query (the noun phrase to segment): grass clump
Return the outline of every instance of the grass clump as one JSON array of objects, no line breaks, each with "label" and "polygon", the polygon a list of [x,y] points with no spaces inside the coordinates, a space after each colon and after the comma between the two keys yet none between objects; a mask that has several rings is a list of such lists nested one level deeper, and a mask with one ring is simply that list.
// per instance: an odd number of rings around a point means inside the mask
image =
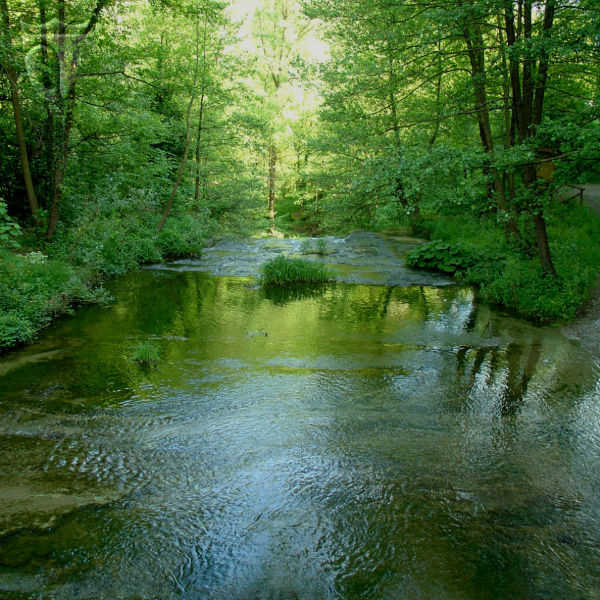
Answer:
[{"label": "grass clump", "polygon": [[150,341],[142,341],[133,350],[131,357],[133,361],[144,367],[149,368],[155,367],[158,363],[160,359],[160,353],[158,347]]},{"label": "grass clump", "polygon": [[299,283],[324,283],[330,281],[333,277],[332,273],[322,264],[300,259],[294,259],[281,256],[278,257],[264,264],[262,270],[262,282],[264,286],[284,286]]}]

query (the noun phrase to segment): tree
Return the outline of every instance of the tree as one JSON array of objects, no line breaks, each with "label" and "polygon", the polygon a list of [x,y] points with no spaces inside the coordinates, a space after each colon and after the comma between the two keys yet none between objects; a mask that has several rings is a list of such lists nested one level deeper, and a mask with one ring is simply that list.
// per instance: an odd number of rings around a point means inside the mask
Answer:
[{"label": "tree", "polygon": [[[482,153],[479,167],[490,183],[487,193],[490,202],[512,243],[526,249],[533,243],[544,272],[555,277],[546,228],[548,185],[536,176],[540,149],[549,139],[552,119],[558,116],[546,110],[549,92],[554,102],[564,93],[580,93],[587,87],[585,69],[594,51],[593,9],[589,3],[566,0],[529,1],[495,0],[432,2],[313,0],[307,7],[308,14],[330,22],[330,38],[335,45],[334,58],[326,77],[331,87],[323,116],[330,128],[340,170],[348,172],[348,160],[359,164],[347,185],[355,192],[356,210],[368,209],[372,219],[378,209],[397,201],[406,208],[407,198],[414,204],[423,196],[418,190],[424,186],[406,166],[416,158],[414,165],[426,163],[428,157],[419,157],[435,144],[460,158],[466,148],[476,149],[473,133],[477,132]],[[528,228],[518,225],[524,218],[531,222],[534,234],[531,242]],[[446,160],[431,172],[446,170]],[[388,174],[377,165],[388,164]],[[429,142],[424,134],[429,129]]]},{"label": "tree", "polygon": [[10,85],[15,127],[19,149],[20,159],[27,196],[32,216],[37,222],[39,206],[33,183],[27,146],[24,129],[18,77],[14,62],[15,58],[13,50],[10,17],[6,0],[0,0],[1,22],[0,20],[1,34],[0,63],[6,74]]},{"label": "tree", "polygon": [[260,47],[260,60],[257,74],[262,84],[264,95],[264,108],[265,132],[268,160],[268,214],[274,229],[277,177],[282,151],[280,141],[286,129],[285,110],[290,103],[293,92],[290,75],[292,61],[299,53],[298,43],[309,30],[307,22],[302,20],[297,2],[290,0],[269,0],[255,13],[254,20],[255,26],[254,35]]}]

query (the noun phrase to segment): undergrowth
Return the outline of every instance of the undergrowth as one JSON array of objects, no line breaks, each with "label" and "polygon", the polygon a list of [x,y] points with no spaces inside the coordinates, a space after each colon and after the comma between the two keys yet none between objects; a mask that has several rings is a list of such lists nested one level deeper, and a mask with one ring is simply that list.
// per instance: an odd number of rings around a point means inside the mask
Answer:
[{"label": "undergrowth", "polygon": [[59,315],[71,312],[73,305],[94,302],[106,302],[109,296],[90,271],[77,268],[61,261],[48,259],[42,254],[37,252],[26,255],[16,255],[5,250],[0,252],[0,350],[31,341],[39,331],[50,323],[52,319]]},{"label": "undergrowth", "polygon": [[[145,264],[182,256],[199,255],[211,231],[206,221],[190,215],[173,215],[160,235],[156,233],[156,219],[142,216],[126,215],[119,217],[113,213],[85,215],[69,226],[60,228],[53,243],[40,246],[44,250],[21,255],[0,246],[0,352],[33,340],[38,332],[50,323],[57,316],[70,313],[77,304],[95,302],[107,302],[108,295],[102,286],[102,281],[109,277],[123,274]],[[33,247],[39,244],[29,232],[31,240],[24,244]]]},{"label": "undergrowth", "polygon": [[544,274],[538,259],[509,246],[500,227],[492,219],[444,216],[424,223],[422,232],[433,240],[419,246],[407,255],[407,265],[452,274],[459,281],[479,287],[481,297],[486,301],[504,306],[520,316],[542,323],[572,319],[589,296],[595,284],[600,265],[600,220],[591,217],[587,208],[564,205],[556,208],[548,222],[551,252],[558,275],[557,280]]}]

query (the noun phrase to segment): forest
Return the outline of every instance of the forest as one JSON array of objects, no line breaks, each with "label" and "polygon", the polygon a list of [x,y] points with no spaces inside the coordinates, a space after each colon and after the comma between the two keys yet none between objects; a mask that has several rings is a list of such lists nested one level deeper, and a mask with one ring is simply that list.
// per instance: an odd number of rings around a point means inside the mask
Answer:
[{"label": "forest", "polygon": [[594,290],[600,264],[600,223],[580,201],[579,185],[600,183],[600,8],[595,0],[297,0],[0,0],[0,350],[28,342],[53,319],[83,303],[110,302],[104,283],[143,264],[199,254],[211,241],[225,236],[345,234],[357,230],[411,234],[428,241],[407,256],[411,266],[452,274],[459,281],[477,287],[480,298],[539,323],[572,320]]}]

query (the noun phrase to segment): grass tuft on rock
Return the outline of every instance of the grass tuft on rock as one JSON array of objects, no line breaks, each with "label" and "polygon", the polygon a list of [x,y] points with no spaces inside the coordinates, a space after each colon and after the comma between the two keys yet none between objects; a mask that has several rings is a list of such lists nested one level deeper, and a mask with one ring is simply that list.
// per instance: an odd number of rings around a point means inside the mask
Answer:
[{"label": "grass tuft on rock", "polygon": [[299,283],[324,283],[332,280],[334,275],[322,264],[300,259],[294,259],[281,256],[269,261],[263,265],[262,272],[262,282],[263,286],[284,286]]}]

